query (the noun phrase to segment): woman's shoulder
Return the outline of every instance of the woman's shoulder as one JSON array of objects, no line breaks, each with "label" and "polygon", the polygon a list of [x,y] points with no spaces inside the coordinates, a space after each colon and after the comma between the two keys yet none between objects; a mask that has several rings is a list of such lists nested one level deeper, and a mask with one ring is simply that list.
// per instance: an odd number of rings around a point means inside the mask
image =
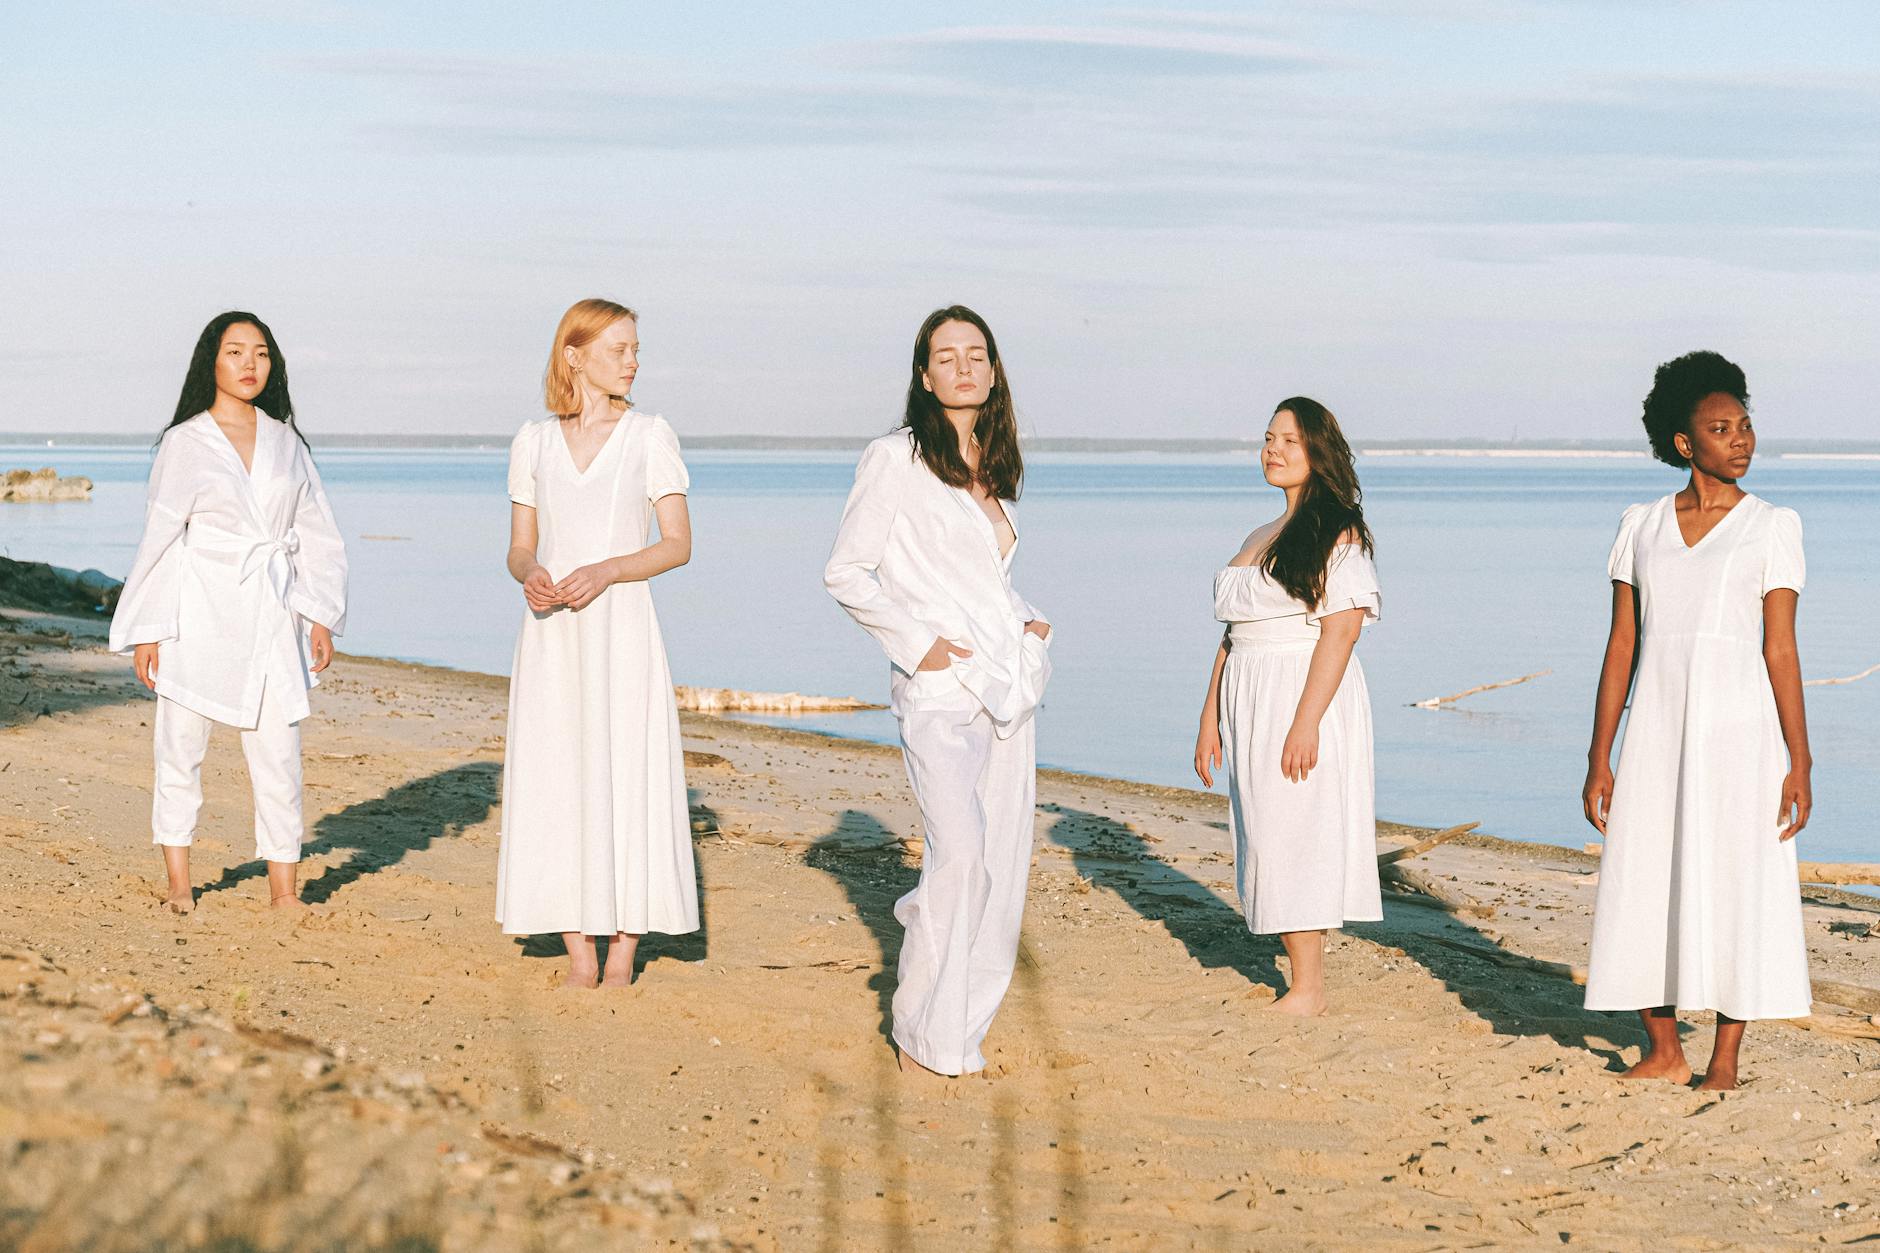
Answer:
[{"label": "woman's shoulder", "polygon": [[913,465],[916,459],[912,430],[903,427],[871,440],[865,448],[860,459],[860,464],[882,470]]}]

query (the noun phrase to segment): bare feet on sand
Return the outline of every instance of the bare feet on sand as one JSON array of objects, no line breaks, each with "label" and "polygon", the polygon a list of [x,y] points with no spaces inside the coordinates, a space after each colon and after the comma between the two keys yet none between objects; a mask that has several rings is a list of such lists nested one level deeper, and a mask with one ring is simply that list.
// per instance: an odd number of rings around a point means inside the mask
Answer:
[{"label": "bare feet on sand", "polygon": [[1300,1017],[1311,1017],[1324,1016],[1327,1011],[1327,1003],[1322,993],[1310,994],[1297,990],[1293,990],[1280,997],[1266,1008],[1270,1012]]},{"label": "bare feet on sand", "polygon": [[935,1071],[923,1065],[904,1051],[897,1048],[896,1052],[898,1069],[905,1075],[912,1075],[941,1080],[958,1078]]},{"label": "bare feet on sand", "polygon": [[604,969],[598,985],[603,988],[622,989],[630,988],[634,980],[634,963],[638,937],[617,935],[610,944]]},{"label": "bare feet on sand", "polygon": [[290,893],[270,897],[270,908],[279,911],[292,914],[305,912],[309,907],[295,894]]},{"label": "bare feet on sand", "polygon": [[573,964],[559,986],[565,989],[593,989],[598,986],[599,968],[591,959],[587,963],[577,962]]},{"label": "bare feet on sand", "polygon": [[164,906],[173,913],[180,915],[187,915],[193,912],[194,906],[193,889],[187,886],[180,889],[171,888],[164,901]]},{"label": "bare feet on sand", "polygon": [[1648,1054],[1638,1063],[1621,1074],[1620,1079],[1663,1079],[1680,1084],[1689,1083],[1693,1073],[1682,1052],[1654,1052]]}]

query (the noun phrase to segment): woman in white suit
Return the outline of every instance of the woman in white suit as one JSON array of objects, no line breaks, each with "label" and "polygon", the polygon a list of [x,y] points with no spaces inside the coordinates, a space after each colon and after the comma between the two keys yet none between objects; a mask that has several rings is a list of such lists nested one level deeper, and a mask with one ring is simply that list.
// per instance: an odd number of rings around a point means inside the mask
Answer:
[{"label": "woman in white suit", "polygon": [[903,427],[871,443],[862,456],[824,578],[827,590],[882,647],[891,663],[891,699],[926,837],[920,880],[894,909],[905,930],[893,1007],[893,1036],[903,1064],[953,1076],[985,1068],[981,1047],[1013,972],[1031,855],[1035,788],[1034,714],[1048,678],[1049,623],[1013,589],[1010,572],[1018,537],[1014,516],[1023,470],[1010,391],[990,328],[973,310],[953,305],[930,314],[917,334]]},{"label": "woman in white suit", "polygon": [[173,419],[160,438],[149,480],[145,530],[113,616],[110,649],[133,653],[137,677],[156,693],[153,835],[165,853],[169,908],[183,914],[193,907],[189,852],[202,799],[200,769],[214,724],[238,727],[253,786],[257,856],[267,861],[271,903],[278,908],[299,908],[296,878],[303,832],[299,722],[309,715],[308,690],[330,663],[345,618],[347,566],[343,542],[309,451],[294,422],[284,358],[269,328],[250,313],[229,312],[212,319],[198,340]]}]

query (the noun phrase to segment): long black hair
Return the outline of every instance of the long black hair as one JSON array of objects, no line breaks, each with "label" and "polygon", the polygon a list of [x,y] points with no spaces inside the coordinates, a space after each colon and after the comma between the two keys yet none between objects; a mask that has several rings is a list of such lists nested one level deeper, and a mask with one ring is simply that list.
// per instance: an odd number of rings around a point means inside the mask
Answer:
[{"label": "long black hair", "polygon": [[[903,425],[912,432],[916,451],[928,468],[942,481],[954,487],[968,488],[977,480],[994,498],[1017,501],[1022,486],[1023,470],[1016,419],[1011,393],[992,331],[981,316],[963,305],[953,305],[933,311],[922,323],[915,342]],[[934,393],[927,389],[922,378],[929,364],[932,337],[943,324],[956,321],[975,326],[985,338],[992,381],[987,400],[979,407],[973,433],[981,450],[977,474],[969,470],[960,454],[957,433]]]},{"label": "long black hair", "polygon": [[1262,558],[1261,565],[1267,575],[1297,601],[1316,608],[1323,601],[1329,561],[1342,536],[1350,531],[1367,555],[1373,553],[1373,538],[1362,516],[1360,490],[1352,452],[1332,413],[1318,402],[1306,397],[1291,397],[1279,403],[1274,412],[1290,411],[1297,421],[1308,463],[1308,475],[1294,510]]},{"label": "long black hair", "polygon": [[195,346],[173,417],[163,433],[211,408],[216,396],[215,365],[223,336],[230,326],[246,323],[256,327],[264,338],[270,361],[268,381],[253,403],[262,412],[287,426],[305,445],[307,441],[293,420],[293,408],[289,392],[287,363],[270,328],[251,312],[229,311],[218,315],[206,325]]}]

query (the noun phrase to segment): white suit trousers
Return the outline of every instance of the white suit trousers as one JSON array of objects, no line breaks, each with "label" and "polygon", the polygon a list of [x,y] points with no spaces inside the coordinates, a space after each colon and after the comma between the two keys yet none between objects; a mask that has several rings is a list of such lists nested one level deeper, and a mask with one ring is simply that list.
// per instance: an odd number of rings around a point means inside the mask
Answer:
[{"label": "white suit trousers", "polygon": [[[256,857],[273,862],[299,862],[303,837],[301,748],[298,724],[279,718],[271,682],[263,690],[256,728],[239,731],[251,781],[255,813]],[[168,698],[159,695],[155,727],[156,780],[151,818],[155,844],[186,847],[192,843],[202,799],[201,768],[215,721]]]},{"label": "white suit trousers", "polygon": [[1035,723],[1030,719],[1008,739],[999,738],[985,709],[915,709],[905,710],[899,721],[906,766],[924,826],[924,855],[917,887],[896,903],[895,916],[905,929],[892,1008],[894,1040],[904,1052],[934,1072],[955,1075],[984,1069],[980,1048],[1010,982],[1016,959],[1033,843],[1035,791]]}]

